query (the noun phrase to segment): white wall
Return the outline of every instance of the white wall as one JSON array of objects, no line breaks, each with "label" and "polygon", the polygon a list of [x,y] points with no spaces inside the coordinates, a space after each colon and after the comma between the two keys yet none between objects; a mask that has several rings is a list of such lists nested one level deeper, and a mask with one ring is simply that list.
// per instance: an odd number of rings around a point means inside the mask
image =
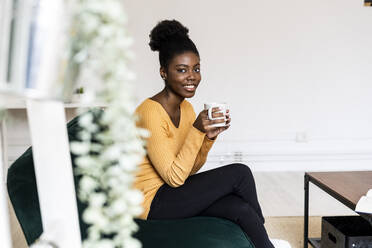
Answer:
[{"label": "white wall", "polygon": [[[191,101],[198,112],[205,101],[227,101],[230,106],[233,120],[231,128],[221,136],[210,153],[206,169],[234,161],[243,161],[256,170],[349,170],[372,169],[372,83],[372,33],[369,28],[372,21],[372,8],[363,6],[363,0],[323,0],[303,1],[299,0],[265,1],[241,0],[230,1],[194,0],[184,1],[174,0],[148,1],[124,0],[129,18],[129,31],[135,39],[133,48],[137,56],[132,66],[138,75],[136,91],[137,103],[161,90],[163,85],[158,73],[159,68],[158,55],[150,50],[148,34],[155,24],[162,19],[173,18],[179,20],[190,29],[190,35],[197,45],[201,54],[203,79],[196,96]],[[24,110],[13,110],[10,114],[15,118],[8,128],[9,159],[10,163],[20,155],[29,144],[27,124]]]},{"label": "white wall", "polygon": [[315,0],[311,1],[297,0],[268,1],[238,0],[232,1],[192,0],[186,1],[172,0],[150,1],[124,0],[129,18],[129,30],[135,40],[134,49],[137,57],[133,67],[137,74],[137,99],[141,101],[161,90],[163,85],[158,74],[159,64],[157,54],[150,51],[148,34],[153,26],[160,20],[170,18],[179,20],[190,29],[190,35],[201,53],[202,73],[203,79],[196,96],[191,100],[196,110],[201,110],[203,102],[210,100],[217,101],[227,101],[230,106],[233,120],[231,129],[221,136],[219,141],[211,152],[208,166],[212,167],[235,159],[253,163],[254,170],[295,170],[372,169],[372,33],[369,28],[372,21],[372,8],[364,7],[362,0]]}]

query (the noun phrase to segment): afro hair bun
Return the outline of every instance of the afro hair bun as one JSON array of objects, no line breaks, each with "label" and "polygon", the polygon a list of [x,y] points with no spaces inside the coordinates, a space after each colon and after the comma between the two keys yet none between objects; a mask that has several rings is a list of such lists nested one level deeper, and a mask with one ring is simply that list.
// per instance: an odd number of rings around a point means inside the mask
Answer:
[{"label": "afro hair bun", "polygon": [[160,51],[162,47],[166,47],[171,41],[186,39],[190,39],[189,38],[188,34],[189,30],[179,22],[175,20],[164,20],[160,22],[152,29],[152,30],[149,36],[150,37],[150,41],[149,45],[152,51]]}]

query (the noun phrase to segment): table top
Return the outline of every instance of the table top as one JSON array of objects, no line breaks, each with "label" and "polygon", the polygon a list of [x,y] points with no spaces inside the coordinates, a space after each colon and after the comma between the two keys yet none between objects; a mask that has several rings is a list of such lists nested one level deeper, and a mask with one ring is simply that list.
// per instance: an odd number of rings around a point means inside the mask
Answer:
[{"label": "table top", "polygon": [[355,210],[356,205],[360,198],[364,195],[366,195],[367,191],[372,188],[372,171],[348,171],[346,172],[309,172],[305,173],[305,176],[308,176],[310,181],[315,184],[322,189],[353,210]]}]

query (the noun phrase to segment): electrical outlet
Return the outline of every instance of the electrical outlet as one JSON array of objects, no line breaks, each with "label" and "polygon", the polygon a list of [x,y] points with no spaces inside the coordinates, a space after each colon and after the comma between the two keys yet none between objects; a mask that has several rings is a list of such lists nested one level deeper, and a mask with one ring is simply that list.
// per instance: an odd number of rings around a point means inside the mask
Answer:
[{"label": "electrical outlet", "polygon": [[308,136],[306,132],[298,132],[296,133],[296,137],[295,139],[297,143],[307,143],[308,141]]},{"label": "electrical outlet", "polygon": [[243,162],[243,153],[240,151],[235,151],[233,154],[233,161],[235,162],[239,162],[237,163],[242,162]]}]

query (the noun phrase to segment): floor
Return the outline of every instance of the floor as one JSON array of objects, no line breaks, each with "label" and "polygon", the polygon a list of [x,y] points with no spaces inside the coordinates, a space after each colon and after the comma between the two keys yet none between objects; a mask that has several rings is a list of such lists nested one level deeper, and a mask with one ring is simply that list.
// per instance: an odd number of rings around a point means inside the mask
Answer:
[{"label": "floor", "polygon": [[[266,217],[266,221],[265,226],[270,238],[275,238],[287,240],[291,244],[292,248],[303,248],[303,217]],[[321,229],[320,227],[321,223],[321,217],[312,216],[309,220],[309,237],[320,237]],[[309,244],[308,247],[312,247]]]},{"label": "floor", "polygon": [[16,217],[13,209],[9,200],[8,198],[8,203],[10,215],[11,234],[12,238],[13,248],[26,248],[28,247],[24,236],[18,221]]},{"label": "floor", "polygon": [[[265,216],[303,216],[304,212],[304,172],[255,172],[254,174],[259,200],[261,204],[263,212]],[[351,215],[355,213],[334,199],[316,186],[310,183],[309,196],[309,201],[310,215],[314,216],[337,215]]]},{"label": "floor", "polygon": [[[289,241],[293,248],[303,248],[303,180],[303,172],[254,172],[256,182],[258,195],[266,220],[266,227],[270,237],[284,239]],[[310,216],[311,214],[309,230],[310,237],[320,237],[320,230],[321,216],[328,215],[344,215],[353,214],[353,212],[342,205],[313,185],[310,185]],[[12,230],[13,244],[13,248],[23,248],[27,247],[26,243],[19,225],[12,208],[10,212]]]}]

